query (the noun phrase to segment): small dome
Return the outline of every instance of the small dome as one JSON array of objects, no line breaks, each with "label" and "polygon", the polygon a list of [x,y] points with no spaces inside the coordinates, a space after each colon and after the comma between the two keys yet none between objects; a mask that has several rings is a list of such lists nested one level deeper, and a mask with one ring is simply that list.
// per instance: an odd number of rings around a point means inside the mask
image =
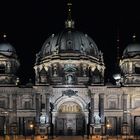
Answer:
[{"label": "small dome", "polygon": [[85,55],[89,55],[95,57],[95,58],[99,58],[99,52],[97,47],[95,43],[87,34],[83,34],[83,33],[78,31],[65,29],[65,30],[56,35],[53,34],[52,36],[47,39],[43,45],[43,46],[40,52],[40,57],[43,58],[47,56],[55,54],[68,53],[76,53]]},{"label": "small dome", "polygon": [[10,55],[16,54],[16,52],[14,48],[11,44],[7,43],[1,43],[0,46],[0,54],[3,54],[7,56],[12,56]]},{"label": "small dome", "polygon": [[10,44],[8,43],[1,43],[0,46],[0,54],[3,54],[7,56],[13,56],[11,55],[16,54],[15,48]]},{"label": "small dome", "polygon": [[140,55],[140,44],[136,43],[134,44],[129,44],[125,49],[123,52],[123,57],[126,58],[132,57],[138,55]]}]

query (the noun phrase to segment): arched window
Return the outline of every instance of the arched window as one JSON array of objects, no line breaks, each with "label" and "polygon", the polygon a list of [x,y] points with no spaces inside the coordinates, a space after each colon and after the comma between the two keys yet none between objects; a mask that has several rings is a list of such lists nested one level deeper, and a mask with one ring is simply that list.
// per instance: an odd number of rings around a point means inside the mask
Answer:
[{"label": "arched window", "polygon": [[24,104],[24,109],[31,109],[31,102],[29,101],[25,101]]},{"label": "arched window", "polygon": [[67,84],[73,84],[74,80],[74,79],[72,74],[68,74],[67,76],[66,74],[66,78]]},{"label": "arched window", "polygon": [[0,100],[0,108],[5,108],[5,100]]},{"label": "arched window", "polygon": [[5,74],[5,66],[4,65],[0,65],[0,74]]},{"label": "arched window", "polygon": [[65,83],[68,84],[75,84],[76,82],[76,77],[77,69],[75,65],[73,64],[67,64],[64,66],[65,78]]},{"label": "arched window", "polygon": [[59,111],[59,112],[66,113],[76,113],[81,112],[81,108],[77,103],[73,102],[67,102],[65,103],[64,103],[60,106]]},{"label": "arched window", "polygon": [[140,74],[140,67],[135,67],[135,72],[136,74]]}]

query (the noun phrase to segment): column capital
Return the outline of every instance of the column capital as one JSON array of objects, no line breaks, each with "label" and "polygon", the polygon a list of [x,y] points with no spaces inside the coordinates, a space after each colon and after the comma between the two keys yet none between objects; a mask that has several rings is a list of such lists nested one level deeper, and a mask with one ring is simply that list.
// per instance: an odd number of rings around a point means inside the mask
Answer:
[{"label": "column capital", "polygon": [[128,94],[127,93],[123,93],[123,96],[128,96]]},{"label": "column capital", "polygon": [[95,94],[96,93],[91,93],[91,98],[94,98]]},{"label": "column capital", "polygon": [[87,92],[89,97],[94,98],[95,93],[93,93],[92,94],[91,89],[87,89],[89,90]]},{"label": "column capital", "polygon": [[104,95],[104,93],[99,93],[99,96],[102,98],[104,98],[105,93]]},{"label": "column capital", "polygon": [[123,98],[126,99],[127,99],[128,94],[124,93],[123,94]]},{"label": "column capital", "polygon": [[35,97],[36,99],[40,99],[40,94],[38,92]]}]

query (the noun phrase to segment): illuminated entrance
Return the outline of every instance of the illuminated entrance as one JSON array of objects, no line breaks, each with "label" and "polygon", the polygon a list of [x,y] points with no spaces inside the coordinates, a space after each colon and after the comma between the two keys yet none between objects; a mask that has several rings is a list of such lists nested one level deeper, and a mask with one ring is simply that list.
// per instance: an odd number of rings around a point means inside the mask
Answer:
[{"label": "illuminated entrance", "polygon": [[56,118],[56,134],[59,135],[82,135],[84,131],[83,129],[86,127],[84,127],[85,123],[84,114],[83,115],[82,110],[80,106],[76,103],[72,101],[67,101],[69,102],[65,102],[60,106],[58,110],[58,114]]}]

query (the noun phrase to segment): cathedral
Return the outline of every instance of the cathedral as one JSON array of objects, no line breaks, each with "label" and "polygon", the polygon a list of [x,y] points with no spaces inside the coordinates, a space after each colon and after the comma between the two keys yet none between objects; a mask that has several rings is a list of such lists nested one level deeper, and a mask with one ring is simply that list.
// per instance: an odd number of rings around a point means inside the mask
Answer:
[{"label": "cathedral", "polygon": [[113,75],[116,84],[106,83],[104,73],[106,68],[104,62],[103,54],[92,38],[86,34],[75,29],[74,24],[75,24],[71,17],[71,3],[68,3],[68,17],[65,23],[65,27],[61,32],[54,34],[47,38],[40,50],[36,55],[36,59],[33,68],[35,72],[35,84],[29,83],[24,86],[20,85],[20,79],[15,75],[20,65],[15,48],[9,43],[1,42],[0,47],[0,135],[11,135],[13,134],[26,136],[31,134],[38,135],[49,135],[53,136],[62,135],[85,135],[89,136],[100,135],[110,135],[114,136],[121,135],[127,135],[131,136],[140,134],[140,44],[136,43],[128,44],[124,50],[118,64],[119,72]]}]

